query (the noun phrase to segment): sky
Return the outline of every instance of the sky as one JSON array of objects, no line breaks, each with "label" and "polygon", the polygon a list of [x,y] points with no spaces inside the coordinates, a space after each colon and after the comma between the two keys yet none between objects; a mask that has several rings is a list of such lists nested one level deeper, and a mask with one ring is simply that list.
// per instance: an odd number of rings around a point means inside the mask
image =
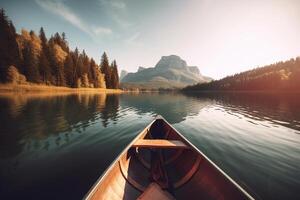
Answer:
[{"label": "sky", "polygon": [[73,50],[76,46],[81,50],[85,49],[88,55],[92,57],[99,63],[102,53],[106,51],[110,60],[116,59],[119,67],[119,71],[124,70],[131,72],[136,71],[139,66],[148,67],[154,67],[161,57],[174,54],[179,56],[191,66],[198,66],[202,74],[218,79],[236,73],[257,67],[292,58],[300,55],[300,0],[294,0],[84,0],[0,0],[0,7],[4,8],[6,13],[13,22],[18,32],[23,28],[38,32],[42,25],[48,37],[56,32],[65,32],[70,46]]}]

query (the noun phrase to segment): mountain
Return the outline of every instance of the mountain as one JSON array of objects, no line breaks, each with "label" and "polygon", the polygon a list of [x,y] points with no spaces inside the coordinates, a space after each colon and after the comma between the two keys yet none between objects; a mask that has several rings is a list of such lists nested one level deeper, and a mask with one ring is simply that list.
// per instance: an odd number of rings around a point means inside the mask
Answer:
[{"label": "mountain", "polygon": [[141,67],[141,65],[138,69],[138,73],[139,72],[143,70],[147,68],[144,67]]},{"label": "mountain", "polygon": [[120,81],[129,73],[125,70],[122,70],[120,76]]},{"label": "mountain", "polygon": [[223,79],[218,80],[207,83],[205,83],[189,86],[183,89],[185,91],[229,91],[227,90],[236,91],[236,90],[249,91],[300,91],[300,56],[295,59],[293,58],[289,60],[284,62],[280,62],[251,70],[223,78]]},{"label": "mountain", "polygon": [[181,88],[191,84],[208,82],[212,80],[211,78],[203,76],[199,71],[198,67],[194,66],[188,66],[185,60],[181,59],[179,56],[173,55],[168,56],[162,56],[158,63],[153,68],[149,68],[139,67],[137,72],[133,73],[129,73],[121,80],[123,88],[138,88],[147,89],[170,88]]}]

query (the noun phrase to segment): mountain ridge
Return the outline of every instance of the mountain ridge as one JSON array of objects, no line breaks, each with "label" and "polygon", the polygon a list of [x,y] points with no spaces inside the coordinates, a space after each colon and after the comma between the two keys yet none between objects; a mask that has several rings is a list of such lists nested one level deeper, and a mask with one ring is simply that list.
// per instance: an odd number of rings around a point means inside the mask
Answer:
[{"label": "mountain ridge", "polygon": [[181,59],[178,55],[170,55],[168,56],[162,56],[161,58],[155,66],[149,68],[139,67],[137,72],[132,73],[128,73],[127,75],[122,78],[121,82],[123,88],[132,88],[130,87],[139,88],[155,89],[162,88],[181,88],[191,84],[207,82],[213,80],[209,77],[203,76],[197,66],[188,66],[185,60]]}]

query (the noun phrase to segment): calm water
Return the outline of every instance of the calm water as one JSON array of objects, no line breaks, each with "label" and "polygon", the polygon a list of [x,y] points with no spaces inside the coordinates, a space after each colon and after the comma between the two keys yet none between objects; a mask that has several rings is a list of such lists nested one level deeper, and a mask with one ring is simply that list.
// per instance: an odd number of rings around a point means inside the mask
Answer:
[{"label": "calm water", "polygon": [[197,95],[163,94],[83,95],[48,96],[30,95],[10,95],[0,97],[0,199],[17,199],[21,197],[25,199],[81,199],[101,174],[137,133],[141,130],[158,114],[162,115],[177,129],[235,180],[258,199],[300,199],[300,95],[250,94],[241,94]]}]

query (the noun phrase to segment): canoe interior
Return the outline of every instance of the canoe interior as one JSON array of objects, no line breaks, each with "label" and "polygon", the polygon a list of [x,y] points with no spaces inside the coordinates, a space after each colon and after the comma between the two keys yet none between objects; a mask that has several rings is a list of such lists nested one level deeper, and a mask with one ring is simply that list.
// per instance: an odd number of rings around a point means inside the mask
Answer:
[{"label": "canoe interior", "polygon": [[[168,192],[176,199],[251,199],[251,196],[249,195],[232,181],[201,153],[192,146],[175,130],[162,118],[158,118],[152,122],[149,126],[140,133],[137,137],[123,152],[93,187],[85,199],[101,199],[130,200],[138,198],[152,182],[157,182],[163,190]],[[145,146],[133,146],[139,139],[157,139],[181,141],[184,145],[178,145],[178,148],[153,148]],[[152,175],[155,168],[153,163],[157,163],[155,159],[160,159],[161,163],[159,170],[164,175],[154,180],[156,174]],[[181,148],[186,145],[187,148]]]}]

